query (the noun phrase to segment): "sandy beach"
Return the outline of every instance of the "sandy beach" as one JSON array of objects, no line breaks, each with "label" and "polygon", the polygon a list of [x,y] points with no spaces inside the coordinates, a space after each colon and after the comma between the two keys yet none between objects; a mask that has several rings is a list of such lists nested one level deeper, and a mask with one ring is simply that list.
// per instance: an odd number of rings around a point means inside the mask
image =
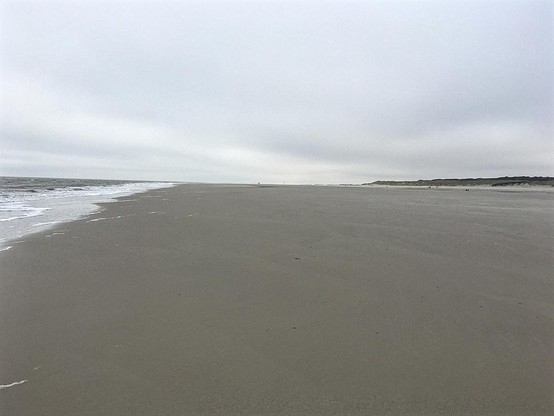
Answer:
[{"label": "sandy beach", "polygon": [[181,185],[174,188],[154,190],[102,205],[103,211],[28,237],[0,255],[0,413],[4,415],[393,415],[548,415],[554,413],[554,263],[554,194],[546,192],[511,192],[500,190],[357,188],[340,187]]}]

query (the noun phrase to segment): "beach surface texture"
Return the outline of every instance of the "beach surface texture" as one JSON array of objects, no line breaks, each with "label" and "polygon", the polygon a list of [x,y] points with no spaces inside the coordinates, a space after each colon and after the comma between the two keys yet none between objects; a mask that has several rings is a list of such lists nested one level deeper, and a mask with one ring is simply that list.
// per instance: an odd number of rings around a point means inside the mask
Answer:
[{"label": "beach surface texture", "polygon": [[28,236],[0,254],[0,414],[6,416],[117,415],[549,415],[554,413],[553,193],[497,190],[358,188],[341,187],[182,185],[121,198],[88,217]]}]

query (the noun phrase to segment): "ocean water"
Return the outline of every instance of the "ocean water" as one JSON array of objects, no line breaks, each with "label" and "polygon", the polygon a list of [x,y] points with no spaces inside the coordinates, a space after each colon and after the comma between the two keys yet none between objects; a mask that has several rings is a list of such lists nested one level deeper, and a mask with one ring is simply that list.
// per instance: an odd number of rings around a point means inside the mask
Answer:
[{"label": "ocean water", "polygon": [[26,235],[43,230],[56,224],[74,220],[99,210],[97,203],[108,202],[117,197],[125,196],[153,189],[172,187],[176,183],[162,182],[146,182],[53,178],[0,177],[0,251],[11,248],[7,241],[19,240]]}]

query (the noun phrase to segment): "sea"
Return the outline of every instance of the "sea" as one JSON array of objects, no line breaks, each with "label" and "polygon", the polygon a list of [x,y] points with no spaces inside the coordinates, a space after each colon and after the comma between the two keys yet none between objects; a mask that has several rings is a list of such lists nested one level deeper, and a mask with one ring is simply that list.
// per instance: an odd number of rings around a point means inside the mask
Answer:
[{"label": "sea", "polygon": [[72,179],[64,178],[0,177],[0,251],[9,250],[13,246],[8,242],[14,242],[29,234],[44,230],[57,224],[81,218],[101,209],[95,204],[112,201],[116,198],[155,189],[171,187],[177,184],[172,182],[148,182],[113,180]]}]

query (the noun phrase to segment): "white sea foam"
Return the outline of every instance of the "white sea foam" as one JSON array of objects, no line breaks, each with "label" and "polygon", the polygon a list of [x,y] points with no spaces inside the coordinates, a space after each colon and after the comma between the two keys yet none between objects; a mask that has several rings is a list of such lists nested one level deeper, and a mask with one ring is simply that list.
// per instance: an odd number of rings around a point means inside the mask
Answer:
[{"label": "white sea foam", "polygon": [[0,204],[0,222],[7,222],[25,218],[39,216],[43,215],[44,211],[48,210],[51,208],[41,207],[35,207],[24,204],[20,202],[14,202],[12,203],[8,202]]},{"label": "white sea foam", "polygon": [[35,223],[34,222],[33,227],[38,227],[52,225],[60,223],[62,221],[47,221],[49,222],[43,222]]},{"label": "white sea foam", "polygon": [[[63,187],[52,187],[45,185],[31,191],[23,191],[19,188],[3,188],[0,193],[0,248],[6,242],[28,234],[44,230],[56,224],[70,221],[81,218],[91,213],[99,211],[98,203],[111,202],[114,198],[127,196],[153,189],[172,187],[176,183],[155,183],[151,182],[137,183],[126,183],[88,186],[84,180],[82,185],[77,186],[71,185]],[[98,218],[91,221],[98,221],[102,219]],[[15,181],[19,178],[11,178]]]},{"label": "white sea foam", "polygon": [[4,389],[18,385],[22,384],[28,381],[26,380],[21,380],[23,381],[15,382],[10,384],[4,385],[0,385],[0,390]]}]

